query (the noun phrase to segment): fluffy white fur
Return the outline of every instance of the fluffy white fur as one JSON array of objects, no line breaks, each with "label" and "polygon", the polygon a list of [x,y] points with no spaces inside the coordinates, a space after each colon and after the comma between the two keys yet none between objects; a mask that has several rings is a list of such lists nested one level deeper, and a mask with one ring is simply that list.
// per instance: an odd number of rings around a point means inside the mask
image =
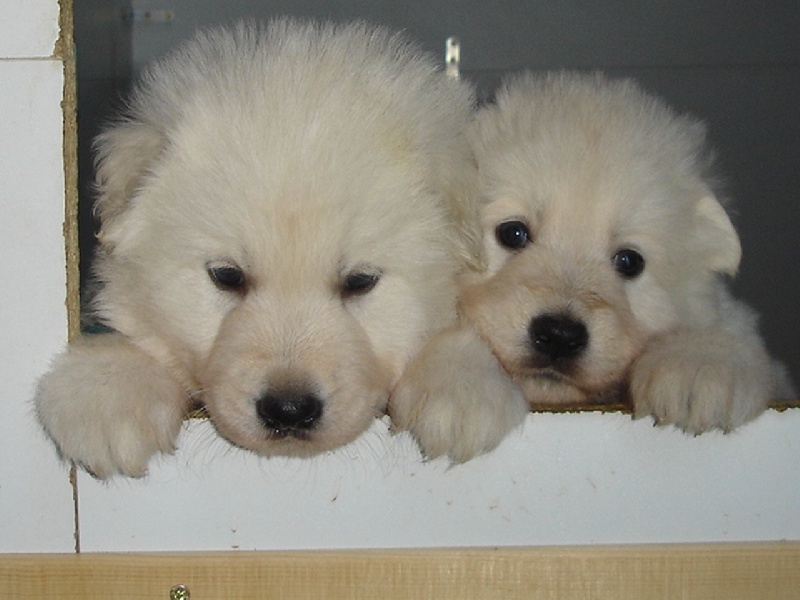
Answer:
[{"label": "fluffy white fur", "polygon": [[[447,454],[459,462],[492,448],[522,420],[529,406],[577,406],[620,399],[629,394],[636,416],[652,415],[660,424],[674,424],[695,434],[717,427],[727,431],[760,415],[771,399],[792,394],[784,372],[766,353],[752,311],[729,295],[725,280],[736,273],[740,258],[739,238],[716,193],[703,124],[677,114],[629,81],[611,81],[602,76],[564,73],[538,77],[525,73],[509,81],[498,94],[497,103],[480,111],[471,132],[483,199],[483,228],[488,270],[465,282],[460,303],[463,323],[436,337],[409,368],[392,405],[397,426],[411,429],[429,456]],[[631,256],[644,258],[642,273],[622,273]],[[517,248],[502,240],[510,232],[525,237]],[[446,368],[449,362],[458,368],[457,374]]]},{"label": "fluffy white fur", "polygon": [[[262,454],[311,455],[351,442],[384,410],[389,395],[406,364],[429,334],[455,318],[455,273],[479,251],[477,208],[468,201],[474,168],[462,135],[472,115],[472,92],[466,84],[446,79],[433,60],[402,36],[362,24],[334,25],[278,20],[266,26],[247,25],[204,33],[147,72],[133,95],[125,115],[97,140],[100,232],[96,274],[100,289],[92,308],[93,316],[116,332],[76,339],[41,380],[35,401],[38,418],[64,458],[80,464],[98,477],[143,475],[153,454],[171,451],[191,399],[205,405],[218,432],[235,444]],[[279,423],[259,417],[260,408],[278,401]]]}]

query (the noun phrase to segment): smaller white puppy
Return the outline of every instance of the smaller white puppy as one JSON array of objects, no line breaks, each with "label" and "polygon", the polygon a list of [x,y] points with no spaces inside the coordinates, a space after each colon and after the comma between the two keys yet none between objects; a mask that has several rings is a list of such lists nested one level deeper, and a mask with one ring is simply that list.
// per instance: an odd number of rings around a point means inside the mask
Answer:
[{"label": "smaller white puppy", "polygon": [[429,456],[445,454],[460,462],[494,447],[523,418],[528,407],[580,407],[589,404],[631,399],[636,416],[652,415],[658,423],[675,425],[696,434],[716,427],[727,431],[758,416],[772,399],[792,394],[784,369],[771,360],[758,333],[754,312],[730,296],[724,280],[736,273],[740,259],[740,241],[716,191],[703,124],[679,115],[629,81],[611,81],[602,76],[562,73],[536,77],[526,73],[509,81],[498,94],[497,103],[480,111],[470,135],[480,174],[487,270],[464,284],[461,300],[462,324],[433,339],[406,373],[392,405],[397,427],[411,429]]}]

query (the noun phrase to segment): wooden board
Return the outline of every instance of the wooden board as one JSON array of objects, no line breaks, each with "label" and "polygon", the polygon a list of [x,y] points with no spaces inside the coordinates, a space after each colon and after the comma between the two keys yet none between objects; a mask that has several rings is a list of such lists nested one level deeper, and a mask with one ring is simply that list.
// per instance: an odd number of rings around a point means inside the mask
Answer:
[{"label": "wooden board", "polygon": [[726,544],[531,548],[286,552],[253,552],[48,555],[0,555],[0,598],[18,600],[78,598],[82,600],[167,599],[173,586],[185,585],[192,600],[249,598],[378,599],[408,598],[465,599],[471,598],[524,599],[581,599],[646,600],[651,599],[760,600],[800,598],[800,542],[780,542],[757,544]]}]

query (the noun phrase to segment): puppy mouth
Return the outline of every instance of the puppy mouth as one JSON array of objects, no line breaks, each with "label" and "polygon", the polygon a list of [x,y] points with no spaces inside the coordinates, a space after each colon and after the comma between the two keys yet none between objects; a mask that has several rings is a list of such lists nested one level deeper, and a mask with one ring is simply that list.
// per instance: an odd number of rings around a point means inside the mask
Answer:
[{"label": "puppy mouth", "polygon": [[[530,356],[525,363],[518,368],[512,376],[518,381],[527,380],[532,382],[536,381],[546,385],[573,389],[586,402],[593,404],[602,404],[617,403],[621,406],[628,406],[629,400],[627,392],[627,386],[623,383],[624,377],[616,378],[609,382],[605,381],[597,385],[593,385],[584,379],[586,375],[582,370],[578,360],[565,361],[559,364],[541,365],[541,360],[534,356]],[[551,406],[547,401],[542,401],[541,406]]]},{"label": "puppy mouth", "polygon": [[277,428],[267,429],[265,427],[265,441],[272,441],[295,440],[301,442],[307,442],[311,440],[313,433],[312,431],[300,429]]},{"label": "puppy mouth", "polygon": [[541,361],[534,357],[529,357],[521,367],[517,371],[517,376],[532,379],[544,379],[549,381],[567,384],[577,387],[575,376],[577,369],[576,365],[571,362],[566,362],[559,364],[541,365]]}]

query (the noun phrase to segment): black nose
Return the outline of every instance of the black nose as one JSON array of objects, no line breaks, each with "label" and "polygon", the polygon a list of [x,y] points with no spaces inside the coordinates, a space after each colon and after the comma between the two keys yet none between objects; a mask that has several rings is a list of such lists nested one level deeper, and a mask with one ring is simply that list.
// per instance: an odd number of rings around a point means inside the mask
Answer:
[{"label": "black nose", "polygon": [[323,407],[321,400],[312,393],[300,393],[293,391],[286,391],[274,390],[266,393],[256,401],[257,414],[267,428],[279,433],[288,433],[306,431],[312,428],[322,415]]},{"label": "black nose", "polygon": [[535,351],[548,357],[553,360],[573,358],[578,355],[586,348],[589,339],[588,332],[584,324],[569,317],[561,315],[543,315],[532,319],[529,328],[529,335]]}]

